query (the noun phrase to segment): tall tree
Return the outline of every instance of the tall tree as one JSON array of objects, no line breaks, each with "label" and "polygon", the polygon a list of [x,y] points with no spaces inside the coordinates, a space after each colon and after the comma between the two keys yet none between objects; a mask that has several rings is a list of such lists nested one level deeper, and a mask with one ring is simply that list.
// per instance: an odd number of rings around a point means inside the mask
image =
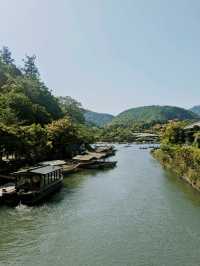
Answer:
[{"label": "tall tree", "polygon": [[66,97],[58,97],[58,100],[62,110],[64,114],[69,116],[73,122],[75,122],[83,124],[85,121],[84,115],[83,113],[83,109],[81,103],[77,101],[69,96],[64,96]]},{"label": "tall tree", "polygon": [[29,76],[33,78],[35,78],[39,77],[39,72],[37,67],[35,63],[36,57],[35,55],[31,56],[26,55],[25,59],[23,59],[24,65],[23,72],[24,70],[25,75]]},{"label": "tall tree", "polygon": [[14,61],[14,59],[12,59],[11,53],[8,47],[4,46],[3,46],[1,51],[0,49],[0,54],[4,63],[6,64],[10,64],[9,65],[13,63]]}]

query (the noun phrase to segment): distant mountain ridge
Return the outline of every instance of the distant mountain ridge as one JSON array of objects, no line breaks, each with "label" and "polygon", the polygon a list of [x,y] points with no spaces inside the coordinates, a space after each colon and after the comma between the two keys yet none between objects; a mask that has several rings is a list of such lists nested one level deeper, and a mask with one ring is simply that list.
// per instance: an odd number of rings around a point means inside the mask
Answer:
[{"label": "distant mountain ridge", "polygon": [[151,106],[147,106],[132,108],[125,111],[116,116],[112,121],[112,124],[121,124],[123,125],[135,122],[141,122],[150,123],[154,121],[165,122],[169,120],[175,120],[173,119],[184,120],[189,120],[200,119],[200,115],[196,114],[190,110],[186,110],[186,109],[174,106],[165,106],[153,105]]},{"label": "distant mountain ridge", "polygon": [[109,123],[111,122],[114,117],[113,115],[105,113],[101,113],[95,112],[88,110],[84,110],[83,113],[84,111],[84,116],[87,123],[95,125],[100,127],[104,126]]},{"label": "distant mountain ridge", "polygon": [[200,115],[200,105],[196,105],[198,106],[195,106],[189,109],[189,110],[198,115]]}]

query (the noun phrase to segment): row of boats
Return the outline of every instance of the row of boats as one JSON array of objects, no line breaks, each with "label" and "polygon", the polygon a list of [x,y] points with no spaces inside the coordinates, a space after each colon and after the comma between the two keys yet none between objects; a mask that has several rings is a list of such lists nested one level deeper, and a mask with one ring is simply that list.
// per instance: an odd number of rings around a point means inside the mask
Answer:
[{"label": "row of boats", "polygon": [[75,172],[79,171],[83,169],[102,169],[111,168],[116,166],[117,162],[108,160],[107,158],[115,154],[116,150],[113,146],[98,146],[90,152],[86,152],[83,154],[75,156],[72,160],[68,161],[59,160],[49,161],[42,162],[37,165],[33,167],[20,170],[11,174],[10,179],[13,183],[8,183],[0,187],[0,202],[7,205],[14,206],[18,205],[20,203],[27,205],[33,205],[37,204],[57,191],[62,187],[63,183],[63,177]]}]

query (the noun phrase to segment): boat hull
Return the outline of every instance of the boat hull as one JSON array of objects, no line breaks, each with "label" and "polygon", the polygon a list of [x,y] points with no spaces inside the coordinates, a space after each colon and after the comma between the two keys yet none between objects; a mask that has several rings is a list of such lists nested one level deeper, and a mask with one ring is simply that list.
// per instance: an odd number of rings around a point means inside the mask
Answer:
[{"label": "boat hull", "polygon": [[53,185],[46,188],[41,191],[32,191],[28,193],[22,192],[18,192],[18,196],[19,200],[22,204],[31,206],[36,205],[43,202],[46,199],[61,189],[63,185],[63,181],[61,180],[56,183],[53,184]]},{"label": "boat hull", "polygon": [[63,166],[63,174],[66,175],[75,173],[79,170],[78,166],[79,168],[79,164],[75,164],[77,165],[65,166]]},{"label": "boat hull", "polygon": [[117,162],[115,161],[113,162],[97,162],[85,164],[80,164],[80,166],[79,167],[83,169],[105,169],[114,168],[116,166]]},{"label": "boat hull", "polygon": [[3,193],[1,201],[2,204],[5,205],[12,207],[17,206],[19,203],[19,199],[17,193],[18,192],[14,192],[12,193]]}]

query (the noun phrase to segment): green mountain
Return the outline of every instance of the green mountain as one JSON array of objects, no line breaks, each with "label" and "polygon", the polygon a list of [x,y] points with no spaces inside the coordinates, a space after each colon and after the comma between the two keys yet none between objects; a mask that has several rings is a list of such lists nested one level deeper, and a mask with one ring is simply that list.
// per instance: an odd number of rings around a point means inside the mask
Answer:
[{"label": "green mountain", "polygon": [[92,124],[93,124],[100,127],[105,125],[111,122],[114,117],[114,116],[109,114],[103,113],[99,113],[88,110],[84,110],[84,116],[87,123]]},{"label": "green mountain", "polygon": [[200,105],[196,106],[195,106],[190,109],[190,111],[194,112],[195,114],[200,115]]},{"label": "green mountain", "polygon": [[157,105],[153,106],[148,106],[133,108],[125,111],[116,116],[112,121],[112,124],[120,124],[124,125],[135,122],[141,122],[150,123],[155,121],[158,122],[164,122],[170,120],[178,119],[179,120],[189,120],[196,119],[200,118],[198,115],[190,111],[179,107],[167,106],[160,106]]}]

